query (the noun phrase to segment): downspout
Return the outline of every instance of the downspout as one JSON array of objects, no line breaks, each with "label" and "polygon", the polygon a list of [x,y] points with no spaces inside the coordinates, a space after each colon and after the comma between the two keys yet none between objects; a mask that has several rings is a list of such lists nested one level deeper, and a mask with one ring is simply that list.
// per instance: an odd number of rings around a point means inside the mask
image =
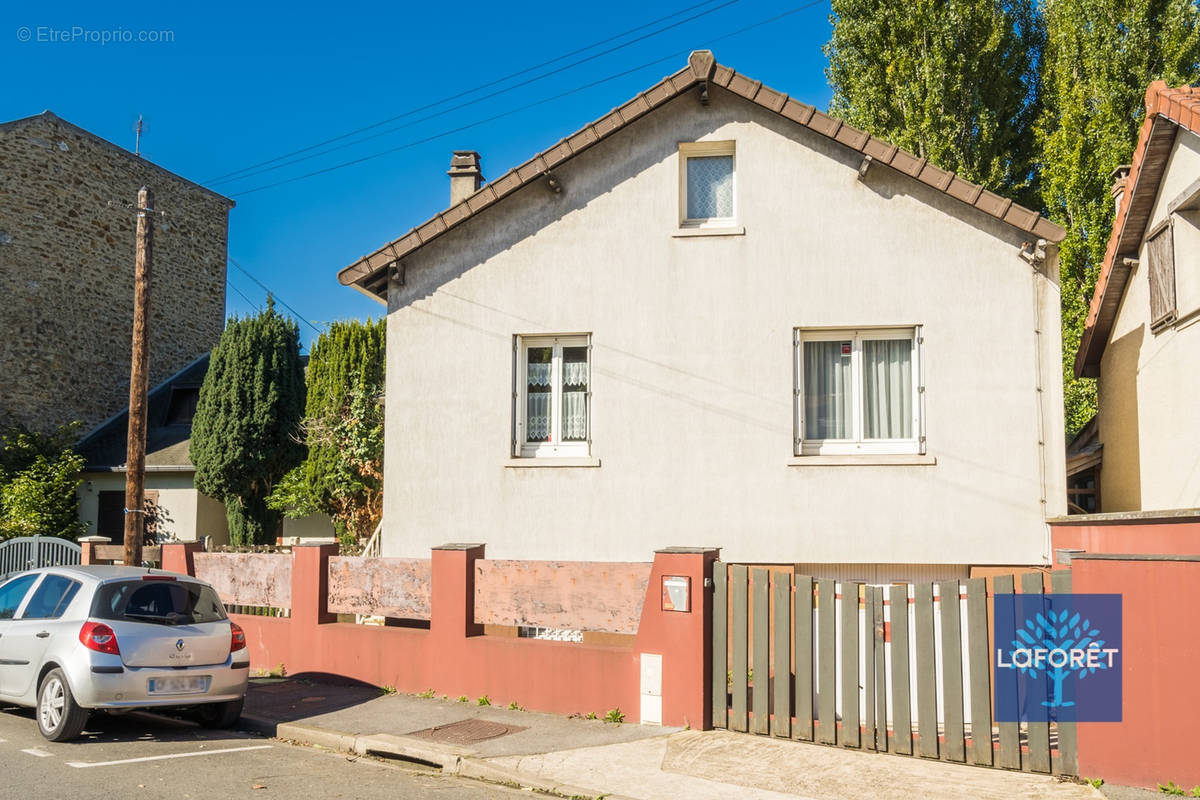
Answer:
[{"label": "downspout", "polygon": [[1040,505],[1044,528],[1042,564],[1051,564],[1050,553],[1052,544],[1050,527],[1047,521],[1047,476],[1044,395],[1042,347],[1042,307],[1040,289],[1038,281],[1046,262],[1046,240],[1041,239],[1036,242],[1023,243],[1020,253],[1021,257],[1031,265],[1031,283],[1033,291],[1035,364],[1035,392],[1037,412],[1038,461],[1039,473]]}]

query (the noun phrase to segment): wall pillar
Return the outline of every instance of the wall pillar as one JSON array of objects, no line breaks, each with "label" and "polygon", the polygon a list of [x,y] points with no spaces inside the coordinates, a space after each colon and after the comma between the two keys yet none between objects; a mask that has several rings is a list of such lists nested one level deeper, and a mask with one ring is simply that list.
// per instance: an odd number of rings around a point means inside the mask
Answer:
[{"label": "wall pillar", "polygon": [[81,548],[81,565],[90,565],[100,563],[97,558],[96,550],[97,546],[111,544],[111,539],[107,537],[97,536],[86,536],[81,537],[77,540]]},{"label": "wall pillar", "polygon": [[336,622],[336,615],[328,612],[328,562],[330,557],[338,554],[339,546],[335,543],[321,544],[305,544],[294,546],[292,553],[291,621],[294,627],[302,631],[307,627]]},{"label": "wall pillar", "polygon": [[170,542],[162,544],[161,557],[161,570],[173,572],[195,577],[194,559],[193,555],[197,552],[204,552],[203,541],[189,541],[187,542]]},{"label": "wall pillar", "polygon": [[431,633],[438,639],[460,639],[483,634],[483,626],[475,624],[474,605],[474,562],[484,557],[485,545],[473,543],[461,544],[448,544],[433,548],[431,556],[432,563],[431,610]]},{"label": "wall pillar", "polygon": [[[644,669],[646,662],[644,655],[661,655],[661,722],[665,725],[684,725],[704,730],[711,729],[711,701],[712,596],[711,587],[714,561],[718,558],[719,548],[697,547],[671,547],[656,551],[636,641],[636,649]],[[689,611],[663,610],[664,578],[686,578],[689,582]]]}]

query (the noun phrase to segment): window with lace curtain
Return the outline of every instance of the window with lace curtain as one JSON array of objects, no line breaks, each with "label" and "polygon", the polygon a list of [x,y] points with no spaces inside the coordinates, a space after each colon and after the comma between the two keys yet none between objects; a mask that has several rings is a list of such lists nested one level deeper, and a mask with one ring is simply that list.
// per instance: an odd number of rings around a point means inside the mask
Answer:
[{"label": "window with lace curtain", "polygon": [[518,336],[515,343],[516,365],[514,396],[515,401],[514,456],[525,457],[564,456],[587,456],[590,452],[590,334],[550,336]]},{"label": "window with lace curtain", "polygon": [[683,143],[679,144],[680,166],[680,213],[681,227],[730,227],[736,223],[735,202],[735,158],[734,141]]},{"label": "window with lace curtain", "polygon": [[795,331],[796,385],[795,391],[796,411],[795,455],[916,454],[924,452],[921,392],[921,336],[919,327],[881,329],[801,330]]}]

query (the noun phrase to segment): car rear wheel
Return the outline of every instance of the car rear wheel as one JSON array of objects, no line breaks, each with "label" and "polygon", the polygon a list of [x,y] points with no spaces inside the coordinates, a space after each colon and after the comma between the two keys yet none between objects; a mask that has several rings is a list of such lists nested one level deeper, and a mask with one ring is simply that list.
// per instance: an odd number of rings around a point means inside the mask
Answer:
[{"label": "car rear wheel", "polygon": [[61,670],[56,668],[47,673],[39,687],[37,711],[36,715],[40,733],[48,740],[59,742],[76,738],[82,731],[88,719],[88,711],[77,704],[72,695],[66,679]]},{"label": "car rear wheel", "polygon": [[215,729],[224,729],[231,728],[236,724],[240,717],[243,709],[244,699],[219,703],[205,704],[196,707],[195,715],[200,725],[206,728]]}]

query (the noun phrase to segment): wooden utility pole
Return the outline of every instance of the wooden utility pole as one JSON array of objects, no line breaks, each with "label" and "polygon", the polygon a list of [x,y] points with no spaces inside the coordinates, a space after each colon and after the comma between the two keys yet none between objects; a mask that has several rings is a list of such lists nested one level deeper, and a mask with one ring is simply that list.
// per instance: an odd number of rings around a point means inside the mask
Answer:
[{"label": "wooden utility pole", "polygon": [[140,566],[142,562],[142,545],[145,528],[144,490],[149,352],[149,314],[153,227],[153,194],[147,186],[139,190],[137,203],[135,283],[126,469],[126,484],[124,526],[124,565]]}]

